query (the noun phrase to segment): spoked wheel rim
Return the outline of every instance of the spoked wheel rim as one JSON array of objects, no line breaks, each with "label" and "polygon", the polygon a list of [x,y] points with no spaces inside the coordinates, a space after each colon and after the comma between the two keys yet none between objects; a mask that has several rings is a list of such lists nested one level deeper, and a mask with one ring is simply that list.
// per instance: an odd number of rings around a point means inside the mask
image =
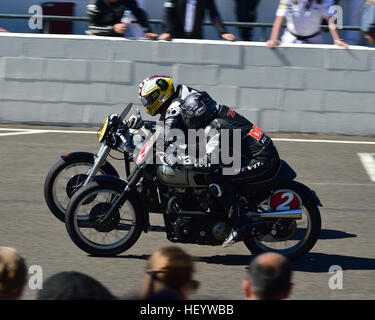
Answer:
[{"label": "spoked wheel rim", "polygon": [[[297,251],[303,247],[306,243],[309,240],[312,228],[311,217],[309,211],[303,204],[302,209],[302,219],[293,220],[285,221],[285,219],[279,219],[274,221],[275,225],[275,229],[279,231],[275,235],[269,234],[260,239],[254,239],[255,244],[263,251],[268,252],[276,252],[287,255]],[[260,207],[266,204],[261,203]]]},{"label": "spoked wheel rim", "polygon": [[130,201],[126,201],[124,205],[113,214],[110,219],[105,220],[105,222],[101,222],[100,218],[103,218],[107,211],[112,205],[119,194],[119,192],[112,190],[105,190],[101,189],[88,194],[80,200],[75,210],[73,223],[75,231],[81,241],[93,248],[103,250],[111,250],[119,247],[129,240],[136,230],[136,214],[135,209]]},{"label": "spoked wheel rim", "polygon": [[[74,163],[69,165],[59,172],[55,179],[53,184],[52,189],[53,198],[57,207],[63,212],[65,212],[69,202],[74,193],[80,188],[86,179],[88,171],[94,166],[90,163],[85,163]],[[103,174],[104,172],[100,169],[98,173]]]}]

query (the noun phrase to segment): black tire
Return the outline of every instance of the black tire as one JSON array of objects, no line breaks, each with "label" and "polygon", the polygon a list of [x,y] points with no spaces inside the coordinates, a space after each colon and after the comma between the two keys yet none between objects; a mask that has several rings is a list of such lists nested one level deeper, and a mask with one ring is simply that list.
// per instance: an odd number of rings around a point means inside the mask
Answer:
[{"label": "black tire", "polygon": [[[80,165],[88,167],[88,164],[93,165],[94,161],[94,155],[89,153],[83,155],[78,158],[71,158],[61,159],[51,168],[46,177],[44,185],[44,195],[45,201],[48,207],[54,216],[61,221],[65,223],[65,214],[66,208],[56,198],[53,191],[55,182],[60,173],[68,167],[72,165],[80,166]],[[117,177],[119,176],[116,170],[110,163],[106,161],[102,166],[97,174],[104,174],[113,175]],[[71,195],[65,195],[69,198],[71,198]]]},{"label": "black tire", "polygon": [[115,183],[111,184],[102,184],[98,181],[94,181],[89,183],[86,187],[81,189],[74,194],[69,203],[66,213],[65,222],[67,231],[72,241],[82,250],[94,256],[115,256],[127,250],[134,245],[141,235],[143,228],[142,220],[143,214],[142,206],[135,194],[129,193],[127,199],[134,210],[135,221],[134,228],[129,238],[123,243],[115,247],[107,248],[98,248],[95,243],[88,239],[79,231],[80,223],[77,219],[77,208],[81,203],[85,204],[86,198],[91,199],[91,194],[100,191],[107,191],[109,190],[119,194],[123,191],[123,186]]},{"label": "black tire", "polygon": [[247,240],[244,240],[246,247],[255,255],[261,254],[267,252],[276,252],[282,254],[292,261],[304,255],[310,251],[314,246],[319,238],[321,227],[321,219],[320,212],[311,195],[301,183],[293,182],[290,184],[277,189],[290,189],[298,193],[302,200],[302,204],[305,208],[310,220],[309,233],[307,237],[301,245],[294,250],[267,250],[261,245],[259,241],[251,239]]}]

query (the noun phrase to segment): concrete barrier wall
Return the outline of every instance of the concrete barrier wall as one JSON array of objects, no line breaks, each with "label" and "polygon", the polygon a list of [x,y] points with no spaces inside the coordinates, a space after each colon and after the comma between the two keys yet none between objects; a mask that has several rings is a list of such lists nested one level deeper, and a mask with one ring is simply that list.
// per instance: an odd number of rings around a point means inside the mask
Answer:
[{"label": "concrete barrier wall", "polygon": [[137,96],[139,81],[152,74],[167,74],[173,76],[175,83],[181,83],[207,91],[219,102],[229,105],[268,132],[306,132],[364,135],[375,135],[375,49],[356,47],[346,50],[327,45],[318,46],[304,45],[283,46],[275,50],[268,49],[263,43],[179,40],[171,42],[134,41],[124,39],[80,36],[13,34],[0,35],[0,122],[8,122],[83,125],[96,125],[102,123],[106,115],[112,112],[120,112],[127,102],[140,103]]}]

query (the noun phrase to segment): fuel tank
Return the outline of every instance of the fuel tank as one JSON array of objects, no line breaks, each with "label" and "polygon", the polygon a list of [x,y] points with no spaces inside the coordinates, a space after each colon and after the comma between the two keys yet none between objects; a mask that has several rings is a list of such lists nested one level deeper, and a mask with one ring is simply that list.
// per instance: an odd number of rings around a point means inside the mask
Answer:
[{"label": "fuel tank", "polygon": [[161,184],[176,187],[187,187],[206,188],[207,186],[206,180],[207,172],[201,169],[186,167],[188,166],[177,166],[176,168],[172,168],[167,165],[161,164],[156,167],[156,174],[158,179]]}]

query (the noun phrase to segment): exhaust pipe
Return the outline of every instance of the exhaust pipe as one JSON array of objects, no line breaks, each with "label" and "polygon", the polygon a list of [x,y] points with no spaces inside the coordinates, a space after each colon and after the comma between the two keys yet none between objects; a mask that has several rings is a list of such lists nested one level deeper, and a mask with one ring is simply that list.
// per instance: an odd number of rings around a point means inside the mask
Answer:
[{"label": "exhaust pipe", "polygon": [[296,210],[281,211],[275,212],[266,212],[262,213],[254,212],[248,212],[249,217],[270,218],[287,218],[298,219],[302,219],[302,209],[298,209]]}]

